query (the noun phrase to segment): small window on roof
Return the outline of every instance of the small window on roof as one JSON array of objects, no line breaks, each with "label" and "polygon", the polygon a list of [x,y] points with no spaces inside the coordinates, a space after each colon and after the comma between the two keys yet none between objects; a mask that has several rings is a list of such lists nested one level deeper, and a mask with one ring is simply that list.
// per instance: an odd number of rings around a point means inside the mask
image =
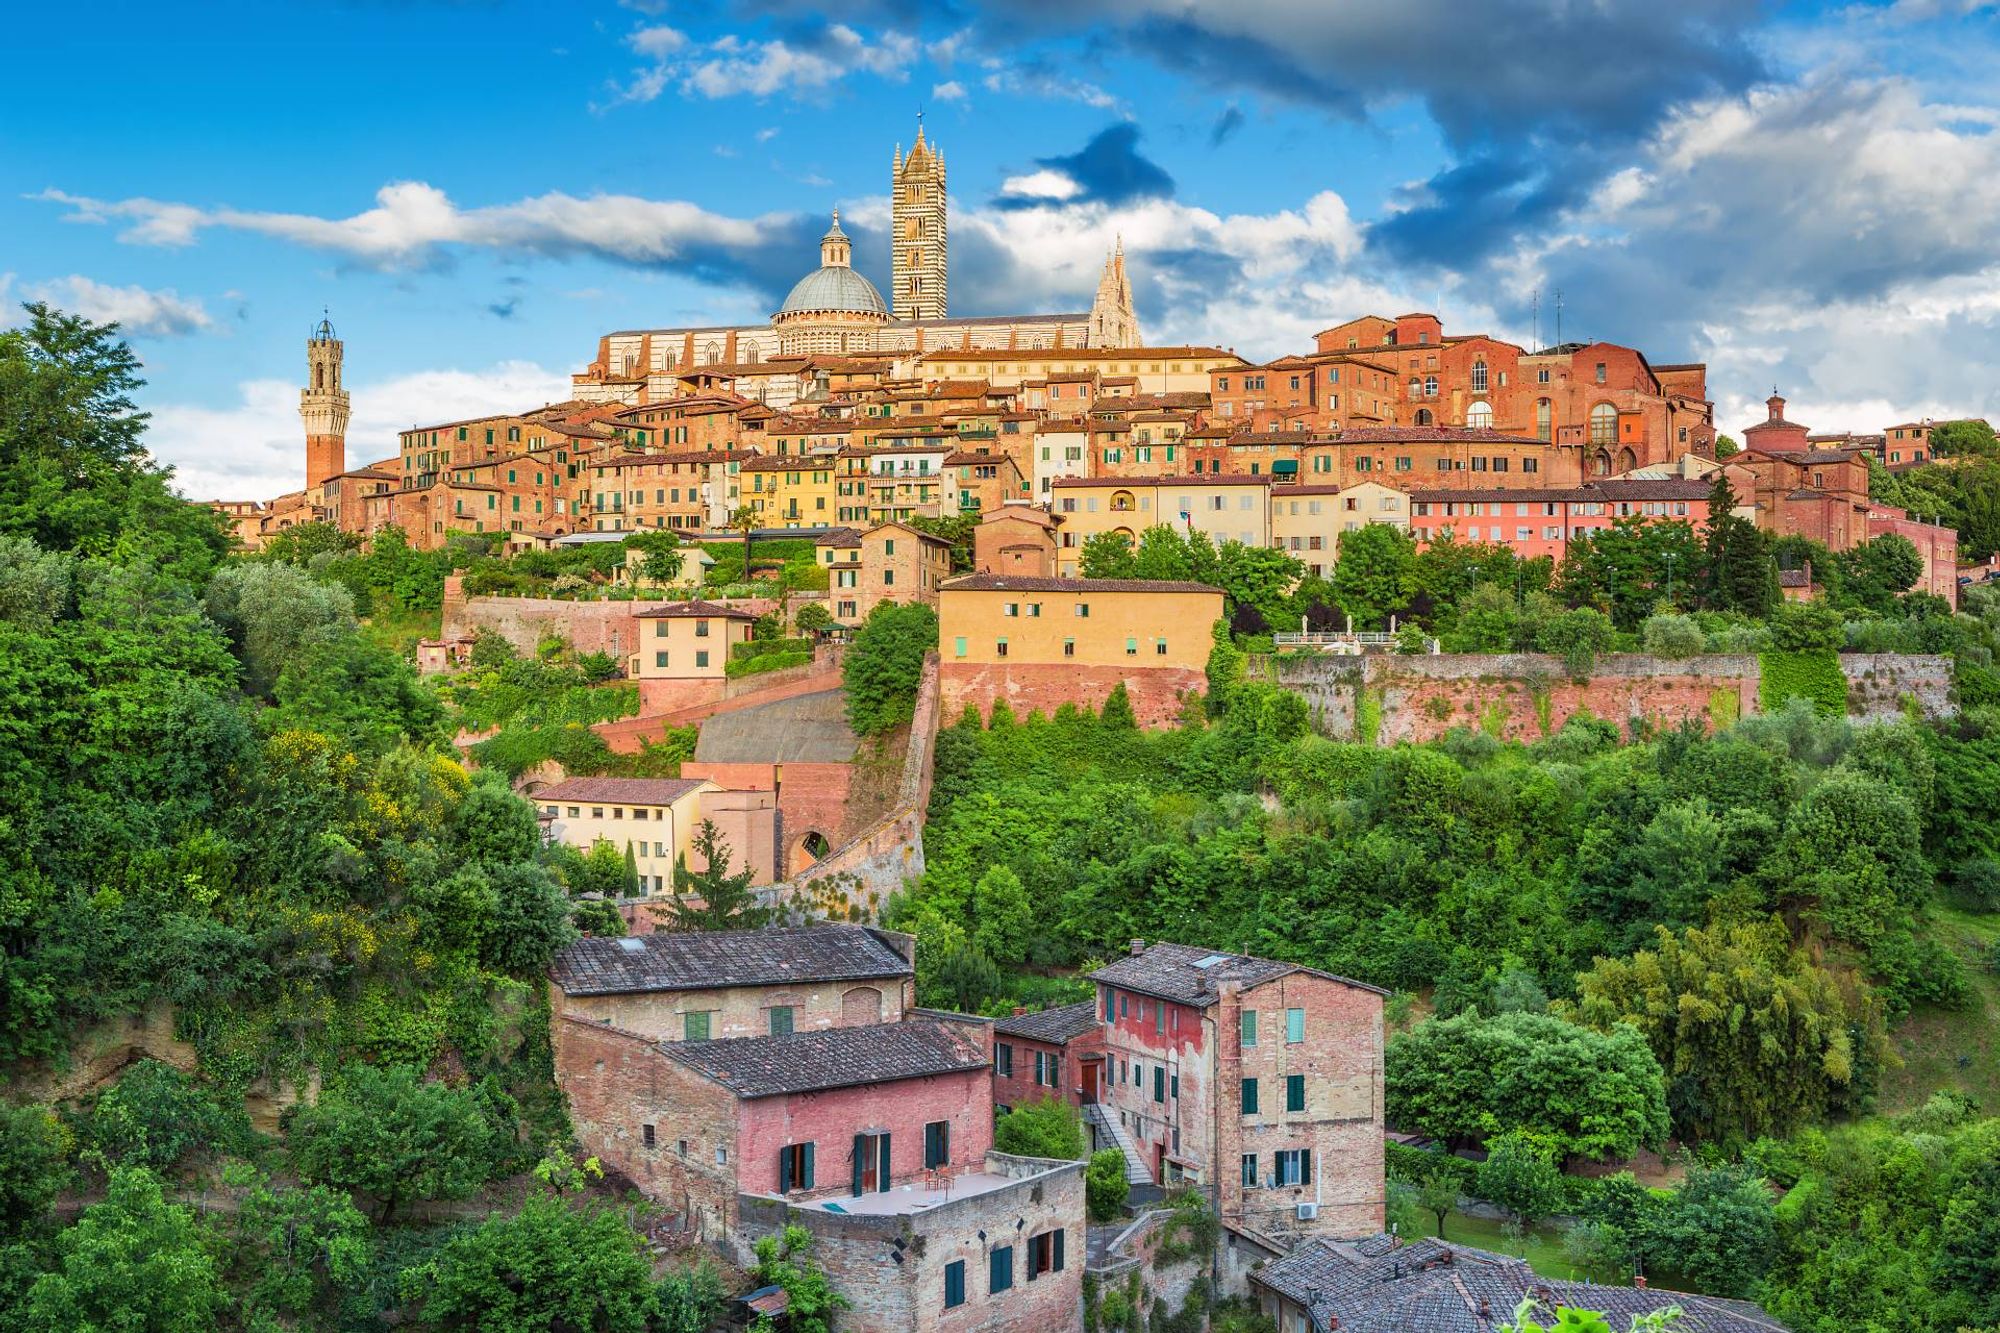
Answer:
[{"label": "small window on roof", "polygon": [[1192,965],[1202,969],[1206,969],[1229,960],[1232,955],[1222,954],[1212,954],[1197,961]]},{"label": "small window on roof", "polygon": [[624,951],[630,953],[644,952],[645,944],[642,937],[621,937],[618,941],[619,947]]}]

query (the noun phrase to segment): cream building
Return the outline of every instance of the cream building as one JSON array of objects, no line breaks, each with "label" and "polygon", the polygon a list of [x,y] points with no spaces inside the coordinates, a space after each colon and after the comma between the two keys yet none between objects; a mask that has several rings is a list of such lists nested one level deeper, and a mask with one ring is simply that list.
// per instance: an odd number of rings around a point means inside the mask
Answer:
[{"label": "cream building", "polygon": [[1091,537],[1106,532],[1118,532],[1135,545],[1145,528],[1165,525],[1184,535],[1201,531],[1217,545],[1233,540],[1249,547],[1271,545],[1271,478],[1267,476],[1205,475],[1156,478],[1127,477],[1061,478],[1052,483],[1052,511],[1061,521],[1058,569],[1066,578],[1080,571],[1083,547]]},{"label": "cream building", "polygon": [[589,777],[567,779],[536,791],[532,797],[539,809],[549,837],[586,853],[601,839],[632,855],[642,893],[656,895],[670,892],[676,858],[689,854],[701,820],[700,805],[703,794],[720,791],[716,784],[702,779],[650,779]]},{"label": "cream building", "polygon": [[1081,478],[1088,475],[1090,438],[1088,426],[1080,420],[1073,423],[1057,421],[1039,423],[1034,437],[1031,480],[1033,498],[1044,504],[1052,503],[1052,483],[1062,478]]},{"label": "cream building", "polygon": [[733,645],[751,640],[755,617],[745,610],[697,600],[670,604],[634,614],[640,623],[638,647],[631,660],[630,675],[642,683],[649,680],[722,680]]},{"label": "cream building", "polygon": [[1272,545],[1302,561],[1311,575],[1329,575],[1337,558],[1340,536],[1371,524],[1384,524],[1408,531],[1409,503],[1406,493],[1377,482],[1364,482],[1349,486],[1321,485],[1275,486],[1270,492]]}]

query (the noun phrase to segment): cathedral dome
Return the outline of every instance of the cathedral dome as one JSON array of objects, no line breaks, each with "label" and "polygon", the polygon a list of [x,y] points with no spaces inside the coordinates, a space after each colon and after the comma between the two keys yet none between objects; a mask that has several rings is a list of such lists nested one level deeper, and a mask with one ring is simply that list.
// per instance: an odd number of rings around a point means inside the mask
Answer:
[{"label": "cathedral dome", "polygon": [[793,288],[778,313],[780,317],[809,313],[840,312],[888,317],[888,309],[880,293],[870,281],[850,267],[829,264],[803,277]]}]

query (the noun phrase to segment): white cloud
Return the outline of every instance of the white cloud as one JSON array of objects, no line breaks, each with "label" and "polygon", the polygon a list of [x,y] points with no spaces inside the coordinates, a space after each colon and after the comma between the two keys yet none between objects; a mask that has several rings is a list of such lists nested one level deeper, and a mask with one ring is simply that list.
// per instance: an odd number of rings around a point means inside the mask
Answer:
[{"label": "white cloud", "polygon": [[983,81],[987,90],[1014,96],[1074,101],[1102,110],[1121,110],[1121,104],[1118,98],[1098,85],[1051,71],[1008,66],[988,74]]},{"label": "white cloud", "polygon": [[1081,193],[1083,189],[1074,178],[1061,171],[1045,168],[1033,172],[1007,178],[1002,185],[1001,192],[1003,196],[1059,201],[1070,199]]},{"label": "white cloud", "polygon": [[[237,403],[221,409],[174,403],[146,404],[153,414],[146,442],[154,457],[177,468],[176,485],[191,498],[267,499],[303,485],[304,439],[298,412],[300,385],[275,378],[242,382]],[[351,387],[353,410],[347,437],[347,464],[351,468],[395,456],[398,432],[426,422],[448,421],[491,412],[524,410],[569,397],[569,376],[526,361],[506,361],[482,371],[427,370]]]},{"label": "white cloud", "polygon": [[932,98],[941,102],[953,102],[966,100],[968,94],[963,84],[956,80],[950,80],[935,84],[932,90]]},{"label": "white cloud", "polygon": [[868,73],[896,81],[907,80],[909,69],[926,51],[915,37],[889,30],[872,40],[845,24],[834,23],[809,42],[747,40],[730,33],[708,43],[695,43],[681,31],[664,24],[642,28],[627,37],[627,45],[653,63],[636,71],[629,82],[616,90],[615,102],[651,102],[672,86],[686,95],[714,99],[744,95],[766,98],[780,94],[820,95],[852,74]]},{"label": "white cloud", "polygon": [[344,218],[229,208],[206,209],[145,199],[103,201],[49,191],[37,197],[69,205],[71,220],[131,219],[132,224],[118,239],[133,244],[192,244],[203,230],[218,228],[256,233],[329,252],[370,268],[393,269],[437,262],[448,248],[460,246],[560,256],[587,255],[633,263],[666,263],[699,251],[749,249],[765,242],[780,218],[735,219],[716,214],[687,202],[608,194],[583,198],[555,192],[502,205],[461,209],[441,190],[424,182],[405,181],[381,187],[374,207]]},{"label": "white cloud", "polygon": [[[44,302],[53,307],[101,323],[117,322],[126,335],[170,337],[206,330],[214,324],[199,298],[184,298],[171,288],[151,290],[138,286],[111,286],[82,275],[71,276],[23,286],[20,295],[23,300]],[[14,275],[9,273],[0,279],[0,302],[7,302]]]},{"label": "white cloud", "polygon": [[767,143],[781,132],[778,127],[767,127],[758,130],[754,136],[756,142],[760,144]]}]

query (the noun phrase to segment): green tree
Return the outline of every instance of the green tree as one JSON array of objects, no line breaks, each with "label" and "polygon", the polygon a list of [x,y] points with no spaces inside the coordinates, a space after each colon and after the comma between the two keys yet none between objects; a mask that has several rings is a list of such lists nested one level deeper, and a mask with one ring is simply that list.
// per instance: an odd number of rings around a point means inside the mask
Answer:
[{"label": "green tree", "polygon": [[1837,556],[1844,594],[1847,599],[1879,614],[1885,613],[1922,578],[1925,570],[1924,558],[1909,539],[1897,533],[1889,533],[1864,542]]},{"label": "green tree", "polygon": [[1024,960],[1034,924],[1034,908],[1018,875],[1005,865],[993,865],[980,877],[973,889],[973,944],[998,964],[1018,964]]},{"label": "green tree", "polygon": [[1417,589],[1415,546],[1404,530],[1387,524],[1368,524],[1351,533],[1343,533],[1331,583],[1336,600],[1353,618],[1357,629],[1376,629],[1385,626],[1388,617],[1407,608]]},{"label": "green tree", "polygon": [[629,566],[635,553],[638,557],[637,569],[629,570],[634,584],[649,583],[662,588],[672,585],[678,578],[684,565],[685,557],[678,534],[668,529],[654,529],[634,532],[623,540]]},{"label": "green tree", "polygon": [[404,1271],[401,1284],[406,1295],[421,1302],[423,1317],[434,1326],[461,1326],[499,1333],[539,1333],[558,1328],[607,1333],[648,1333],[657,1302],[651,1263],[640,1237],[617,1212],[539,1193],[530,1197],[514,1217],[498,1216],[457,1232],[428,1262]]},{"label": "green tree", "polygon": [[32,1104],[16,1106],[0,1103],[0,1241],[39,1222],[73,1177],[68,1162],[68,1137],[62,1126],[46,1107]]},{"label": "green tree", "polygon": [[1712,609],[1737,611],[1756,618],[1768,616],[1778,601],[1774,563],[1770,554],[1768,538],[1749,520],[1734,513],[1739,501],[1725,469],[1717,469],[1711,486],[1699,574],[1703,602]]},{"label": "green tree", "polygon": [[1123,1211],[1130,1189],[1125,1158],[1122,1152],[1114,1147],[1097,1151],[1090,1156],[1085,1173],[1087,1215],[1092,1223],[1105,1224],[1114,1221]]},{"label": "green tree", "polygon": [[1562,1198],[1562,1174],[1552,1158],[1550,1146],[1533,1135],[1517,1131],[1502,1134],[1489,1142],[1487,1158],[1478,1167],[1476,1182],[1479,1195],[1513,1215],[1524,1226],[1557,1210]]},{"label": "green tree", "polygon": [[273,1185],[266,1177],[253,1176],[233,1218],[234,1244],[229,1253],[233,1282],[244,1291],[245,1309],[260,1317],[272,1314],[295,1317],[333,1314],[338,1292],[355,1281],[368,1264],[368,1222],[343,1192],[322,1186],[288,1188]]},{"label": "green tree", "polygon": [[1433,1215],[1436,1223],[1436,1234],[1441,1239],[1446,1238],[1446,1220],[1449,1214],[1458,1207],[1460,1196],[1460,1183],[1456,1174],[1446,1169],[1435,1169],[1423,1176],[1417,1185],[1417,1201],[1421,1208]]},{"label": "green tree", "polygon": [[754,567],[752,560],[752,542],[758,523],[756,510],[751,505],[741,505],[730,513],[728,527],[742,535],[743,579],[746,583],[753,581]]},{"label": "green tree", "polygon": [[1080,553],[1080,570],[1082,577],[1106,579],[1137,578],[1137,561],[1132,541],[1119,531],[1106,531],[1086,538]]},{"label": "green tree", "polygon": [[88,1143],[109,1161],[167,1171],[197,1151],[241,1144],[248,1136],[249,1126],[239,1107],[225,1110],[213,1095],[176,1068],[150,1059],[131,1064],[113,1085],[98,1096],[83,1127]]},{"label": "green tree", "polygon": [[1734,438],[1726,434],[1718,434],[1715,441],[1715,456],[1717,460],[1725,460],[1733,456],[1741,451],[1741,446]]},{"label": "green tree", "polygon": [[1392,1039],[1385,1060],[1388,1119],[1402,1129],[1465,1144],[1515,1130],[1529,1130],[1564,1155],[1624,1159],[1643,1147],[1659,1147],[1669,1130],[1664,1075],[1645,1039],[1633,1028],[1617,1027],[1602,1033],[1540,1013],[1511,1013],[1489,1018],[1469,1013],[1424,1022]]},{"label": "green tree", "polygon": [[690,870],[686,854],[677,857],[673,875],[673,899],[667,904],[651,908],[666,928],[677,931],[704,931],[754,928],[765,924],[770,912],[759,904],[757,891],[751,887],[756,872],[747,864],[740,870],[731,872],[731,847],[711,820],[702,820],[691,846],[703,868]]},{"label": "green tree", "polygon": [[332,522],[316,520],[279,531],[265,539],[260,552],[264,559],[302,566],[310,565],[319,556],[339,557],[354,554],[361,549],[364,540],[359,534],[345,532]]},{"label": "green tree", "polygon": [[1929,441],[1933,457],[1974,457],[1991,458],[2000,453],[2000,446],[1992,426],[1984,420],[1970,419],[1936,423],[1931,430]]},{"label": "green tree", "polygon": [[431,743],[444,739],[445,717],[442,703],[405,660],[354,635],[314,646],[284,665],[272,690],[277,705],[266,715],[271,729],[299,729],[322,732],[361,754],[376,756],[404,741]]},{"label": "green tree", "polygon": [[1078,1161],[1084,1157],[1084,1142],[1079,1114],[1069,1102],[1053,1096],[1045,1096],[1017,1106],[996,1122],[994,1137],[995,1148],[1002,1152],[1028,1157]]},{"label": "green tree", "polygon": [[937,612],[923,603],[900,604],[884,602],[877,605],[855,635],[843,661],[847,721],[857,735],[876,735],[910,723],[926,655],[938,649]]},{"label": "green tree", "polygon": [[[788,1333],[830,1333],[839,1311],[848,1308],[848,1303],[836,1290],[811,1253],[813,1237],[803,1226],[787,1225],[779,1235],[760,1237],[753,1246],[757,1261],[751,1279],[758,1285],[777,1285],[787,1293],[787,1308],[784,1326]],[[752,1324],[752,1333],[775,1333],[776,1325],[768,1316],[761,1316]]]},{"label": "green tree", "polygon": [[832,616],[824,602],[810,602],[801,606],[794,616],[794,623],[797,630],[802,634],[817,635],[823,633],[830,628],[833,622]]},{"label": "green tree", "polygon": [[1559,591],[1568,602],[1606,607],[1618,628],[1633,629],[1661,603],[1675,604],[1689,599],[1700,553],[1693,528],[1686,523],[1633,515],[1615,518],[1609,528],[1593,531],[1572,542],[1559,572]]},{"label": "green tree", "polygon": [[43,551],[26,537],[0,536],[0,620],[34,633],[45,632],[70,611],[75,574],[75,560],[66,553]]},{"label": "green tree", "polygon": [[381,1203],[379,1220],[387,1222],[407,1200],[467,1198],[487,1179],[498,1148],[495,1131],[475,1094],[427,1082],[412,1068],[349,1065],[314,1103],[291,1107],[284,1119],[288,1148],[303,1180],[367,1195]]},{"label": "green tree", "polygon": [[1753,1295],[1772,1260],[1776,1242],[1774,1199],[1764,1180],[1746,1166],[1705,1167],[1694,1164],[1683,1181],[1649,1216],[1644,1242],[1648,1255],[1696,1284],[1699,1290],[1725,1296],[1744,1297]]},{"label": "green tree", "polygon": [[1137,722],[1125,681],[1119,680],[1107,696],[1099,719],[1107,730],[1129,731],[1137,729]]},{"label": "green tree", "polygon": [[1567,673],[1575,680],[1587,679],[1595,670],[1598,655],[1608,649],[1616,639],[1613,623],[1595,608],[1582,607],[1567,611],[1546,621],[1537,634],[1536,646],[1544,652],[1562,656]]},{"label": "green tree", "polygon": [[1677,1134],[1738,1144],[1763,1135],[1782,1135],[1827,1113],[1854,1080],[1857,1062],[1881,1043],[1881,1020],[1864,991],[1851,1004],[1832,975],[1793,945],[1780,920],[1674,931],[1659,928],[1657,946],[1626,959],[1603,958],[1577,978],[1578,999],[1552,1007],[1606,1032],[1628,1023],[1643,1033],[1668,1077],[1668,1105]]},{"label": "green tree", "polygon": [[211,1250],[191,1210],[165,1201],[158,1179],[142,1168],[120,1167],[112,1170],[106,1199],[85,1209],[78,1221],[56,1238],[57,1265],[34,1281],[17,1313],[24,1327],[56,1333],[94,1333],[112,1329],[136,1333],[201,1333],[214,1327],[227,1302]]}]

